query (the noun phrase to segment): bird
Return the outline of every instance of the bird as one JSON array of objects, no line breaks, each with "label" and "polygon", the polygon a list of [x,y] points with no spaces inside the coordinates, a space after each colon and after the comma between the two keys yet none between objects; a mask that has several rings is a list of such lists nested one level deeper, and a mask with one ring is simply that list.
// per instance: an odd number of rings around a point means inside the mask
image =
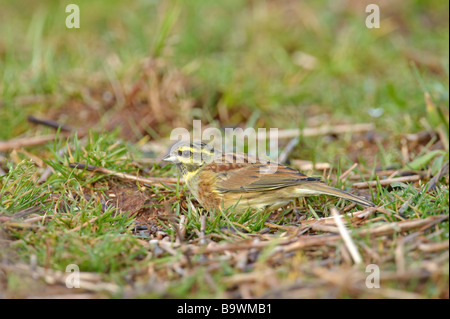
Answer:
[{"label": "bird", "polygon": [[163,159],[176,165],[190,192],[206,211],[226,211],[230,209],[238,213],[251,209],[269,211],[273,211],[286,205],[298,197],[320,195],[330,195],[348,200],[366,207],[371,207],[375,206],[372,202],[348,192],[329,186],[319,178],[309,177],[294,169],[278,163],[267,161],[262,161],[255,157],[242,153],[224,153],[203,142],[188,142],[182,141],[175,144]]}]

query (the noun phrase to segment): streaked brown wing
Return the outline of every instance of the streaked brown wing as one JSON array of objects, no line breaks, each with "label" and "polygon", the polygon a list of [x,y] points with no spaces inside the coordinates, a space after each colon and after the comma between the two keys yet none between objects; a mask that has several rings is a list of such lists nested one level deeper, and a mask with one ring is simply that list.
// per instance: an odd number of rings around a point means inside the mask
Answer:
[{"label": "streaked brown wing", "polygon": [[[308,182],[320,182],[321,180],[316,178],[308,177],[301,173],[295,170],[279,164],[272,163],[269,165],[275,165],[275,167],[260,163],[252,164],[241,164],[223,163],[221,164],[215,164],[212,168],[216,172],[218,177],[215,184],[216,189],[220,192],[259,192],[278,189],[290,186],[302,184]],[[262,172],[271,170],[271,173],[264,174]]]}]

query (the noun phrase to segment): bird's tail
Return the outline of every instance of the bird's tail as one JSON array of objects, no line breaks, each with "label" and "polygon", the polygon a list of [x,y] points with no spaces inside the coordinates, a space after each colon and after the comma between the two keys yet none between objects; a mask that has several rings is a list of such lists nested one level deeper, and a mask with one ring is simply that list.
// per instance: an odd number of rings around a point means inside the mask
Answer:
[{"label": "bird's tail", "polygon": [[361,205],[371,207],[375,206],[375,204],[365,199],[347,192],[327,185],[321,182],[311,183],[304,184],[297,188],[298,195],[319,195],[321,194],[334,196],[346,199]]}]

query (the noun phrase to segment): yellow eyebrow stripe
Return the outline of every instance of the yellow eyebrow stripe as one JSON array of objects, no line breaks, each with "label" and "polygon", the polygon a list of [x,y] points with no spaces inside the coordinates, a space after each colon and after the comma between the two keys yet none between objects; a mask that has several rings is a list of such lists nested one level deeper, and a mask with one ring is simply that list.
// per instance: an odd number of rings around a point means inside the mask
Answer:
[{"label": "yellow eyebrow stripe", "polygon": [[180,147],[179,150],[183,152],[186,151],[190,151],[192,153],[196,152],[199,153],[206,153],[208,155],[214,155],[214,152],[210,152],[210,151],[204,148],[202,149],[196,149],[188,146],[186,147]]}]

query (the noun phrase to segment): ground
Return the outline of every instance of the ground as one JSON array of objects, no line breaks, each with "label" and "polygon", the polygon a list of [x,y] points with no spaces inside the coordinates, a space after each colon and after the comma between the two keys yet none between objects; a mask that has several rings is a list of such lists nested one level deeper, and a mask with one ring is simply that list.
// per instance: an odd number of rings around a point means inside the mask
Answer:
[{"label": "ground", "polygon": [[[440,1],[379,1],[380,29],[366,27],[368,1],[181,1],[171,0],[131,3],[78,1],[80,12],[80,29],[67,29],[65,3],[42,1],[24,7],[19,3],[4,4],[0,13],[0,72],[0,286],[0,298],[449,298],[448,147],[449,108],[448,55],[449,50],[448,3]],[[250,211],[243,214],[206,212],[188,192],[175,167],[160,162],[172,143],[169,138],[173,128],[193,129],[193,120],[201,120],[202,128],[279,128],[279,150],[284,153],[283,163],[306,174],[323,178],[328,184],[371,199],[377,207],[367,209],[336,198],[323,196],[299,199],[275,212]],[[71,288],[75,274],[79,274],[80,288]]]}]

